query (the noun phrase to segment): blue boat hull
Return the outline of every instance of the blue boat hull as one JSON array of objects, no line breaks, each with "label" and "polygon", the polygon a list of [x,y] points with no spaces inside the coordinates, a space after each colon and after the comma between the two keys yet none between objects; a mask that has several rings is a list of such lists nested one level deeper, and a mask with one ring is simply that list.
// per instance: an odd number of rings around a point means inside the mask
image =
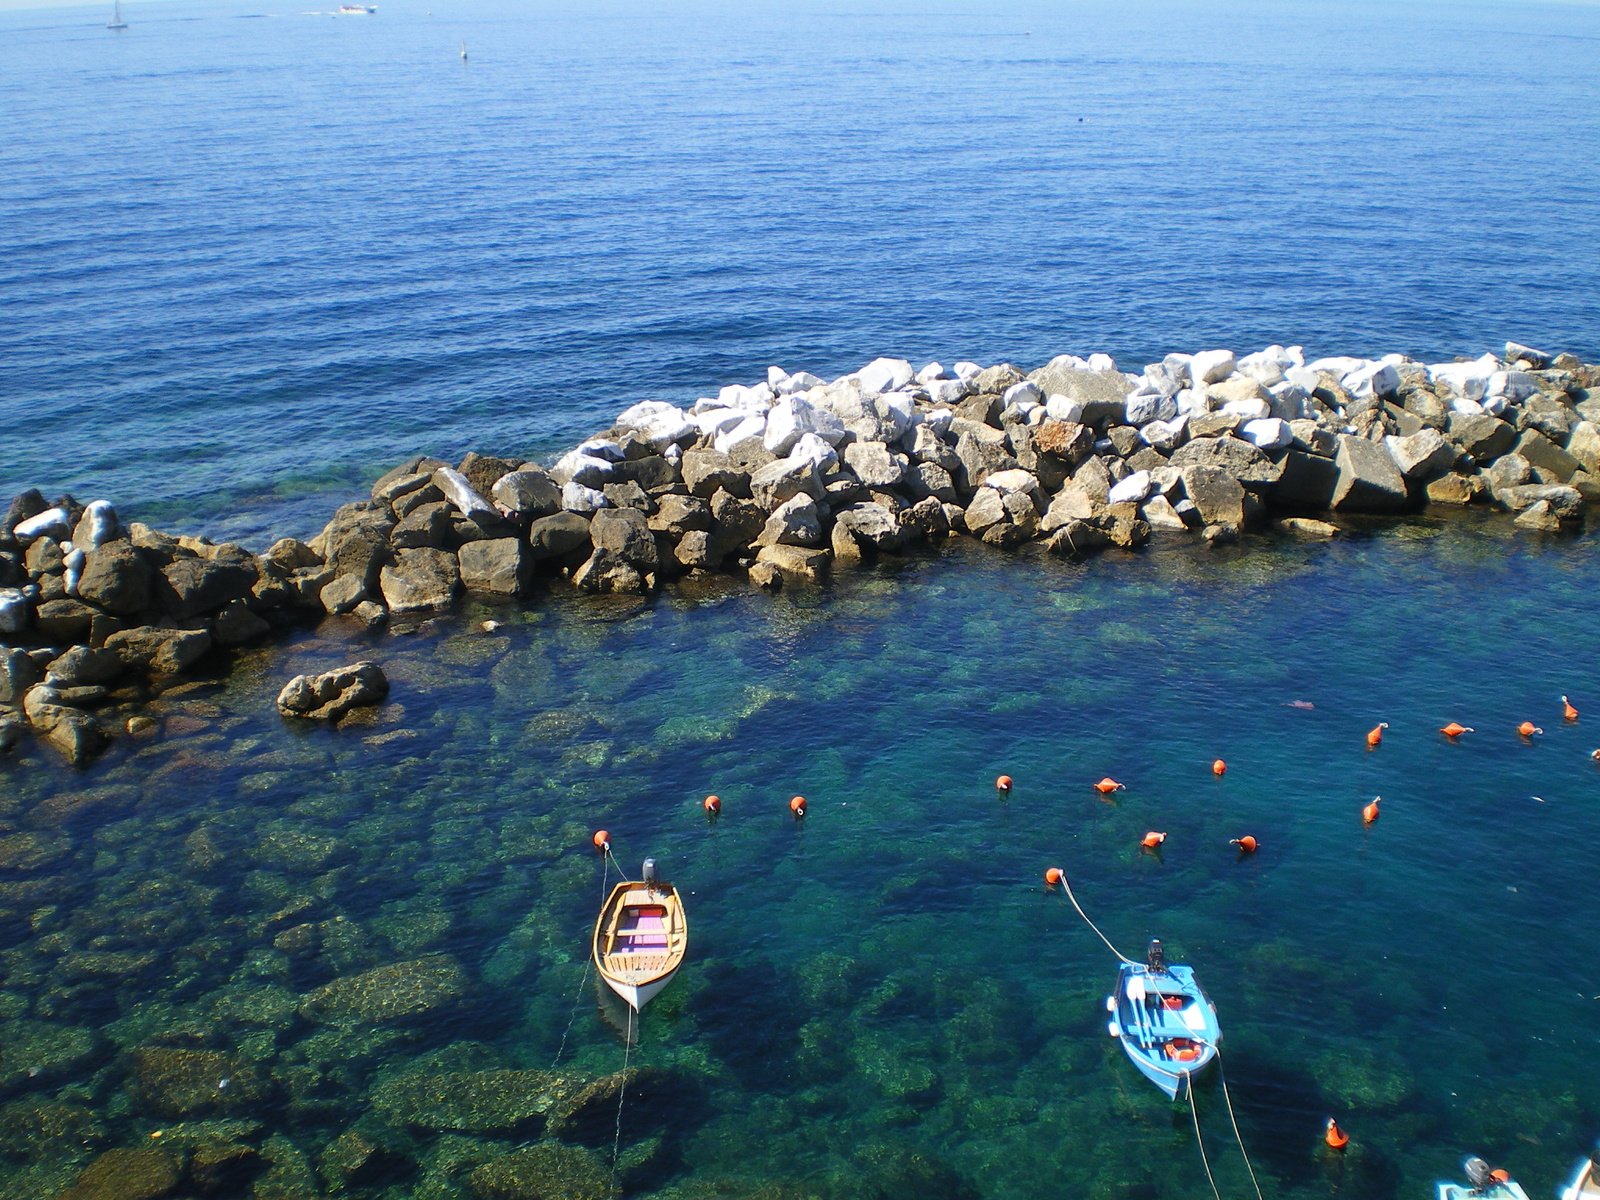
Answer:
[{"label": "blue boat hull", "polygon": [[1107,998],[1107,1010],[1112,1014],[1107,1031],[1118,1040],[1134,1065],[1172,1100],[1193,1076],[1201,1072],[1215,1059],[1221,1035],[1214,1008],[1188,966],[1173,965],[1158,973],[1140,964],[1124,963],[1119,969],[1112,995]]}]

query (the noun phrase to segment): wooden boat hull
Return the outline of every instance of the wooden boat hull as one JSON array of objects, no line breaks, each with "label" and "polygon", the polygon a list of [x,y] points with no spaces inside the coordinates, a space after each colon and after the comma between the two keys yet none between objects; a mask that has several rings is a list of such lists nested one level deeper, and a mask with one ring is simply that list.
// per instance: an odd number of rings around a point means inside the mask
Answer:
[{"label": "wooden boat hull", "polygon": [[603,905],[595,927],[592,956],[601,980],[637,1013],[669,984],[682,964],[687,948],[687,923],[680,897],[670,885],[661,883],[627,882],[617,884]]},{"label": "wooden boat hull", "polygon": [[1105,1003],[1111,1016],[1107,1031],[1119,1041],[1131,1062],[1171,1099],[1215,1059],[1221,1035],[1214,1008],[1188,966],[1171,965],[1162,973],[1152,973],[1144,965],[1124,963],[1119,969],[1112,994]]},{"label": "wooden boat hull", "polygon": [[1558,1194],[1560,1200],[1600,1200],[1600,1172],[1597,1172],[1595,1160],[1591,1158],[1580,1163],[1570,1181]]}]

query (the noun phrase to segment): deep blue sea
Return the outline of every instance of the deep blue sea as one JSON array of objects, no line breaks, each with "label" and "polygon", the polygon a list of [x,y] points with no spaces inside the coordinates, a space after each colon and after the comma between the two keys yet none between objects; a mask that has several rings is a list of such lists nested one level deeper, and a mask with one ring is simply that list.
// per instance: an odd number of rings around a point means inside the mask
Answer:
[{"label": "deep blue sea", "polygon": [[[72,772],[31,742],[0,762],[0,1200],[56,1196],[108,1147],[172,1154],[191,1191],[264,1200],[595,1200],[612,1186],[654,1200],[1211,1200],[1188,1115],[1139,1077],[1104,1031],[1112,960],[1041,874],[1065,866],[1091,913],[1126,951],[1160,935],[1218,1001],[1232,1100],[1266,1200],[1425,1200],[1468,1152],[1507,1166],[1542,1200],[1600,1130],[1597,816],[1597,536],[1538,539],[1476,512],[1370,524],[1316,545],[1261,534],[1216,550],[1166,542],[1077,564],[958,543],[771,596],[734,579],[694,580],[641,603],[544,591],[525,609],[470,605],[406,635],[370,638],[337,619],[240,653],[155,703],[161,733]],[[688,401],[780,365],[834,376],[879,355],[1035,365],[1058,353],[1106,351],[1133,370],[1167,351],[1302,342],[1310,353],[1478,354],[1510,338],[1600,358],[1600,6],[1528,3],[712,3],[552,5],[381,0],[377,16],[128,0],[124,32],[99,7],[0,11],[0,494],[29,485],[114,501],[126,517],[260,543],[312,532],[381,470],[411,452],[549,455],[640,398]],[[603,823],[628,870],[651,853],[689,897],[692,957],[626,1049],[583,964],[603,871],[588,838]],[[604,1087],[560,1137],[561,1171],[529,1181],[514,1155],[538,1135],[504,1069],[614,1078],[623,1063],[645,1067],[615,1126]],[[395,686],[386,707],[342,729],[291,729],[270,705],[286,677],[360,656],[381,660]],[[1253,1197],[1215,1076],[1196,1107],[1224,1200]],[[219,1185],[189,1163],[202,1146],[243,1164]],[[396,996],[443,976],[420,1016],[395,1015]],[[1329,1114],[1354,1138],[1342,1156],[1320,1141]],[[1454,719],[1479,731],[1452,745],[1433,731]],[[1129,788],[1102,802],[1089,784],[1109,774]]]},{"label": "deep blue sea", "polygon": [[375,20],[309,15],[279,2],[128,3],[129,29],[111,34],[100,7],[0,12],[0,425],[0,491],[27,484],[108,498],[141,516],[255,540],[315,529],[332,506],[389,463],[415,451],[548,453],[639,398],[692,399],[780,364],[832,377],[879,355],[1036,365],[1056,353],[1107,351],[1132,370],[1170,350],[1301,342],[1314,352],[1476,355],[1509,337],[1595,357],[1600,231],[1600,9],[1588,4],[1130,0],[1102,3],[713,2],[556,4],[385,0]]}]

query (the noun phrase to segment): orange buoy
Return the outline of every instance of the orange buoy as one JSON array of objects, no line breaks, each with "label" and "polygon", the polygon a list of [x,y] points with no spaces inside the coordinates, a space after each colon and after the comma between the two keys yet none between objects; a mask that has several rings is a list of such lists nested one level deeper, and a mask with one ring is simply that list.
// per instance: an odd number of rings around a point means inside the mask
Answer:
[{"label": "orange buoy", "polygon": [[1567,696],[1563,695],[1561,699],[1563,703],[1563,714],[1566,721],[1576,721],[1579,716],[1579,712],[1570,702]]},{"label": "orange buoy", "polygon": [[1382,797],[1375,797],[1373,801],[1362,808],[1362,818],[1364,823],[1369,825],[1377,820],[1380,814],[1379,809],[1379,804]]},{"label": "orange buoy", "polygon": [[1342,1150],[1349,1144],[1350,1136],[1341,1129],[1334,1118],[1328,1117],[1325,1132],[1325,1142],[1331,1149]]},{"label": "orange buoy", "polygon": [[1051,867],[1046,870],[1044,877],[1047,884],[1052,887],[1061,883],[1064,878],[1064,872],[1059,867]]},{"label": "orange buoy", "polygon": [[604,853],[609,852],[610,846],[609,832],[603,829],[594,833],[592,840],[594,847]]},{"label": "orange buoy", "polygon": [[1000,775],[996,781],[996,787],[997,793],[1007,793],[1011,791],[1013,786],[1013,779],[1008,775]]},{"label": "orange buoy", "polygon": [[1146,833],[1141,840],[1141,848],[1154,850],[1163,844],[1168,835],[1164,832],[1151,831]]},{"label": "orange buoy", "polygon": [[1496,1183],[1503,1185],[1511,1182],[1512,1178],[1509,1172],[1503,1168],[1496,1168],[1490,1171],[1490,1179]]},{"label": "orange buoy", "polygon": [[1535,725],[1530,721],[1523,721],[1517,728],[1517,732],[1524,738],[1529,738],[1536,734],[1542,734],[1543,730]]},{"label": "orange buoy", "polygon": [[1258,847],[1257,839],[1250,835],[1246,835],[1242,837],[1230,840],[1230,844],[1238,847],[1242,853],[1254,853]]},{"label": "orange buoy", "polygon": [[1225,761],[1219,758],[1213,762],[1212,767],[1213,774],[1219,777],[1223,776],[1227,772],[1227,767]]},{"label": "orange buoy", "polygon": [[1366,734],[1366,741],[1369,748],[1375,748],[1381,744],[1383,735],[1383,730],[1389,727],[1387,722],[1381,722]]},{"label": "orange buoy", "polygon": [[804,797],[798,795],[791,798],[789,804],[789,808],[792,813],[797,819],[802,818],[806,815],[807,803]]},{"label": "orange buoy", "polygon": [[1125,786],[1115,781],[1107,776],[1093,786],[1101,795],[1107,795],[1120,790],[1125,790]]},{"label": "orange buoy", "polygon": [[1452,739],[1459,737],[1461,734],[1476,731],[1469,727],[1465,727],[1455,722],[1452,722],[1441,728],[1439,732]]},{"label": "orange buoy", "polygon": [[722,803],[719,797],[715,795],[708,795],[703,802],[703,807],[708,816],[715,817],[720,814]]}]

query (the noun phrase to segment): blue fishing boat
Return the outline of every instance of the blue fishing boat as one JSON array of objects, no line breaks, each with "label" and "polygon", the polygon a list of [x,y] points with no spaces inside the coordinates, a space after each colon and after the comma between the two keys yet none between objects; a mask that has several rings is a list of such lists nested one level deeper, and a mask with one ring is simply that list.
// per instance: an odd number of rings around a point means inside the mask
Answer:
[{"label": "blue fishing boat", "polygon": [[1179,1090],[1216,1058],[1221,1034],[1214,1007],[1187,966],[1166,964],[1159,940],[1150,943],[1145,964],[1124,960],[1119,967],[1113,993],[1107,997],[1106,1008],[1112,1015],[1108,1028],[1135,1066],[1170,1098],[1176,1099]]},{"label": "blue fishing boat", "polygon": [[1436,1200],[1528,1200],[1526,1192],[1504,1169],[1492,1169],[1487,1161],[1477,1157],[1468,1157],[1463,1164],[1463,1172],[1469,1181],[1465,1184],[1446,1181],[1436,1182]]}]

